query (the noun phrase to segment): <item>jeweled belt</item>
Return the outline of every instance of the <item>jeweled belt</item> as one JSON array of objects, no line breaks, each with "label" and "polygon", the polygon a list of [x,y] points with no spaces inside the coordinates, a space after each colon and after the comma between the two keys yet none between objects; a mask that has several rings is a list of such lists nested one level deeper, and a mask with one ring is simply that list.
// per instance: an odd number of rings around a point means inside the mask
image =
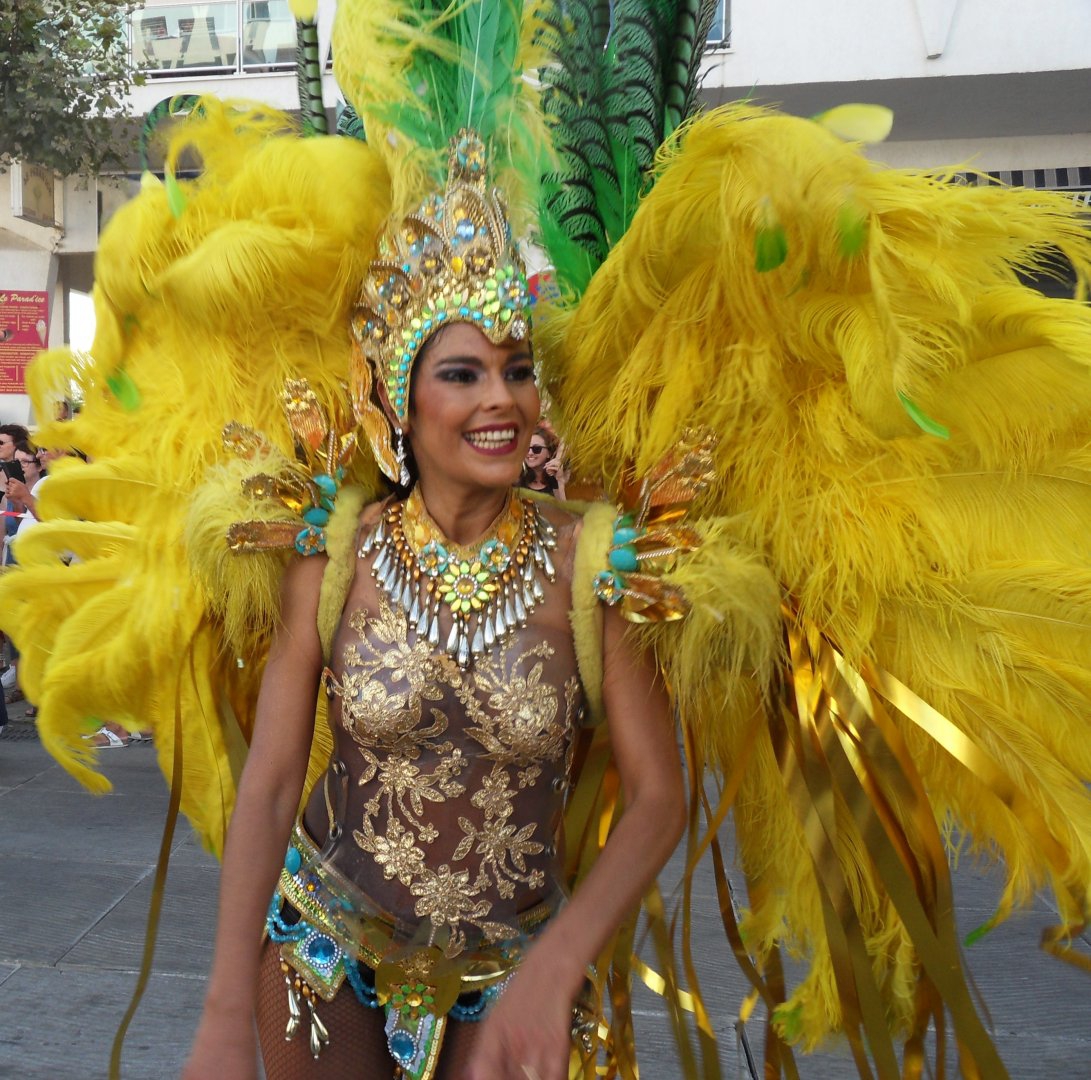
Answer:
[{"label": "jeweled belt", "polygon": [[[267,934],[279,944],[282,971],[287,985],[289,1017],[285,1038],[292,1039],[302,1027],[304,1004],[310,1015],[310,1051],[316,1059],[330,1036],[316,1012],[315,999],[331,1001],[347,978],[362,1003],[385,1008],[388,1046],[408,1080],[427,1080],[434,1073],[447,1017],[461,995],[482,993],[492,998],[520,962],[528,940],[555,913],[565,897],[560,892],[517,915],[520,937],[474,948],[452,958],[420,931],[408,940],[404,925],[374,904],[334,867],[322,862],[319,848],[297,819],[267,919]],[[356,961],[374,971],[374,988],[366,985]],[[297,921],[286,921],[281,910],[285,900],[300,915]]]}]

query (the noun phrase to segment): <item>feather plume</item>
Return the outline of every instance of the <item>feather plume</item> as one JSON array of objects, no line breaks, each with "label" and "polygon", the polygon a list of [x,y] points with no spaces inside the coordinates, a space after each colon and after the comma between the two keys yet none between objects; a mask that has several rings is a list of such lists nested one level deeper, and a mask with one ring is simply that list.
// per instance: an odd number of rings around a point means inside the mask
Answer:
[{"label": "feather plume", "polygon": [[[640,479],[675,445],[684,427],[704,425],[719,433],[713,484],[696,509],[706,545],[665,577],[686,592],[693,610],[682,624],[645,628],[703,760],[739,780],[734,812],[740,863],[752,886],[745,940],[761,966],[779,943],[807,960],[806,972],[776,1016],[782,1036],[811,1048],[850,1021],[827,935],[816,872],[764,711],[776,701],[785,662],[779,605],[788,600],[841,651],[845,664],[882,669],[940,711],[1026,802],[1025,815],[1008,809],[990,778],[941,748],[933,735],[901,714],[896,727],[926,786],[936,820],[950,822],[982,856],[1001,859],[1007,879],[998,918],[1048,884],[1069,926],[1087,917],[1091,877],[1091,685],[1085,662],[1091,643],[1091,583],[1086,540],[1091,530],[1091,313],[1082,303],[1048,298],[1020,284],[1019,273],[1046,266],[1062,251],[1085,289],[1091,269],[1091,240],[1068,200],[1050,194],[953,185],[950,172],[928,175],[881,169],[817,124],[741,105],[692,120],[661,155],[656,183],[572,314],[560,317],[545,374],[574,471],[619,483],[626,462]],[[836,858],[891,1026],[909,1032],[916,1024],[917,948],[853,824],[845,820]],[[770,207],[784,235],[783,257],[763,273],[754,267],[754,236],[768,224]],[[845,252],[839,225],[848,190],[867,220],[859,250]],[[944,440],[915,424],[902,398],[950,435]]]},{"label": "feather plume", "polygon": [[[40,415],[54,415],[49,405],[71,376],[79,381],[86,405],[74,420],[44,422],[37,438],[45,445],[81,448],[93,461],[64,463],[41,487],[41,523],[20,542],[21,569],[0,582],[5,624],[23,650],[22,679],[38,706],[43,742],[80,781],[101,789],[93,755],[80,736],[104,717],[155,730],[157,751],[170,772],[176,702],[183,709],[186,771],[182,808],[211,849],[220,848],[276,610],[282,559],[277,555],[230,556],[224,539],[229,522],[262,516],[261,502],[244,500],[240,481],[250,472],[277,471],[270,458],[239,460],[224,447],[219,433],[232,418],[267,434],[284,461],[294,459],[279,393],[287,377],[306,377],[326,415],[335,413],[350,347],[349,312],[389,208],[389,173],[375,150],[352,139],[299,139],[286,116],[250,113],[210,100],[173,134],[170,161],[191,147],[205,163],[199,179],[178,181],[186,202],[180,218],[172,215],[163,186],[151,183],[118,213],[102,239],[96,271],[96,340],[86,357],[55,350],[30,366],[27,383]],[[140,392],[140,406],[130,412],[104,387],[122,369]],[[358,454],[348,477],[373,492],[377,474],[371,458]]]},{"label": "feather plume", "polygon": [[560,167],[544,180],[540,210],[542,242],[552,262],[563,294],[578,298],[612,246],[625,234],[640,199],[653,179],[650,169],[661,143],[696,105],[695,88],[700,45],[693,35],[708,26],[715,5],[710,2],[650,4],[643,0],[625,0],[609,5],[589,0],[549,4],[541,17],[555,62],[542,71],[545,111],[553,120]]},{"label": "feather plume", "polygon": [[426,3],[412,6],[392,0],[375,0],[366,4],[339,5],[332,35],[337,80],[379,153],[386,155],[392,176],[394,213],[400,217],[416,209],[425,195],[445,182],[449,140],[464,126],[474,126],[490,150],[495,179],[509,197],[517,231],[524,231],[527,213],[537,203],[539,182],[548,162],[550,142],[535,83],[528,77],[545,61],[536,7],[518,0],[473,0],[448,4]]}]

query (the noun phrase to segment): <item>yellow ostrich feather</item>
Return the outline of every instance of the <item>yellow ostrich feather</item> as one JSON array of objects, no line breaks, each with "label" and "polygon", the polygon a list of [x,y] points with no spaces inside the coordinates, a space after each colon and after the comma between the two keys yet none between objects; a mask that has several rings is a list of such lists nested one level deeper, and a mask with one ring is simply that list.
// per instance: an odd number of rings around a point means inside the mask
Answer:
[{"label": "yellow ostrich feather", "polygon": [[[910,688],[952,723],[948,736],[895,711],[891,748],[903,744],[932,801],[930,820],[906,842],[923,844],[937,821],[986,857],[1002,860],[1006,879],[999,917],[1047,884],[1055,890],[1066,926],[1079,926],[1091,910],[1091,682],[1085,668],[1091,644],[1091,311],[1080,302],[1047,298],[1022,284],[1017,272],[1046,270],[1062,252],[1086,289],[1091,253],[1086,225],[1061,195],[953,185],[951,177],[882,169],[817,124],[742,105],[698,117],[661,154],[656,184],[575,310],[558,315],[549,329],[546,378],[575,472],[618,485],[623,462],[642,476],[675,445],[683,427],[706,426],[718,433],[715,483],[694,510],[707,545],[666,577],[694,602],[687,621],[641,630],[653,643],[701,761],[738,783],[733,812],[741,864],[751,886],[744,940],[762,969],[778,944],[807,959],[809,971],[776,1015],[782,1036],[809,1049],[849,1023],[854,1001],[835,977],[822,891],[772,717],[787,685],[786,633],[814,643],[827,659]],[[835,799],[837,878],[853,904],[884,1027],[916,1031],[922,955],[840,794]],[[759,273],[754,252],[771,221],[783,232],[788,252],[780,264]],[[863,244],[849,251],[844,242],[844,207],[863,215]],[[886,791],[895,820],[912,818],[910,790]],[[912,412],[948,429],[947,440],[919,429]]]},{"label": "yellow ostrich feather", "polygon": [[[339,396],[349,353],[348,314],[389,208],[389,172],[375,151],[352,139],[298,139],[286,117],[242,110],[211,99],[176,134],[168,159],[195,152],[204,168],[197,180],[179,182],[185,206],[176,218],[163,185],[152,183],[118,213],[102,239],[96,270],[96,338],[88,357],[51,353],[33,363],[27,381],[41,416],[70,376],[83,387],[85,407],[73,421],[42,424],[42,443],[82,449],[92,461],[63,468],[42,487],[42,522],[20,546],[21,569],[0,583],[4,623],[25,653],[21,674],[29,696],[39,704],[43,743],[79,780],[100,790],[105,784],[81,735],[106,719],[155,730],[157,751],[168,776],[173,762],[175,711],[185,716],[182,809],[213,851],[221,848],[267,643],[275,620],[281,563],[278,555],[227,556],[223,530],[240,506],[237,484],[248,466],[229,459],[219,433],[231,419],[261,429],[285,456],[293,454],[278,395],[286,377],[305,377],[325,404]],[[359,455],[350,478],[374,490],[375,464]],[[126,403],[111,389],[120,374],[136,392]],[[252,505],[234,519],[256,516]]]}]

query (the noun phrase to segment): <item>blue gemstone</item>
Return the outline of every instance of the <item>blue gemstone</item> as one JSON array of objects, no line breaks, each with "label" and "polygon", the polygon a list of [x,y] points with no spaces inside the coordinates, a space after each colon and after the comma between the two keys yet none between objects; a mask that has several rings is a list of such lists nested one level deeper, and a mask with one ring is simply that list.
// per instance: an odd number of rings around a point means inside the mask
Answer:
[{"label": "blue gemstone", "polygon": [[635,528],[623,526],[615,529],[613,537],[613,545],[626,545],[631,543],[640,536],[641,530]]},{"label": "blue gemstone", "polygon": [[336,482],[329,474],[320,473],[314,476],[314,482],[319,491],[326,495],[332,495],[336,494],[337,487]]},{"label": "blue gemstone", "polygon": [[319,527],[323,527],[328,524],[329,518],[329,512],[321,506],[309,508],[303,515],[303,520],[312,525]]},{"label": "blue gemstone", "polygon": [[289,874],[295,875],[300,869],[302,862],[302,856],[298,849],[290,847],[287,852],[284,865]]},{"label": "blue gemstone", "polygon": [[307,958],[322,966],[327,966],[336,960],[338,953],[338,947],[332,939],[324,935],[318,935],[311,939],[307,946]]},{"label": "blue gemstone", "polygon": [[636,571],[639,565],[635,549],[627,545],[610,551],[608,558],[609,563],[614,569],[624,573]]},{"label": "blue gemstone", "polygon": [[464,218],[458,221],[455,230],[455,234],[457,238],[463,241],[468,241],[473,239],[475,234],[475,228],[473,222],[469,219]]},{"label": "blue gemstone", "polygon": [[415,1055],[416,1045],[412,1037],[406,1032],[402,1030],[396,1030],[388,1037],[388,1045],[393,1056],[403,1065],[409,1063]]}]

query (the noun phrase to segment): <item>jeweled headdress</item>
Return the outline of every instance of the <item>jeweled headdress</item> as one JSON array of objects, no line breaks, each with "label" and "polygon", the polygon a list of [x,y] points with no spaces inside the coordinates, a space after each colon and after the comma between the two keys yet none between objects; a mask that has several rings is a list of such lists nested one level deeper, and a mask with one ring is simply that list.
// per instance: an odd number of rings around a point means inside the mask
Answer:
[{"label": "jeweled headdress", "polygon": [[[391,438],[407,425],[412,364],[422,347],[440,327],[456,321],[476,326],[493,343],[527,336],[529,297],[523,263],[512,234],[535,219],[541,179],[554,157],[541,102],[538,72],[550,59],[537,6],[518,0],[470,0],[458,3],[405,4],[378,0],[374,3],[339,6],[333,41],[337,82],[359,119],[351,128],[386,158],[390,174],[391,223],[380,238],[352,314],[353,352],[350,381],[354,410],[382,470],[393,479],[403,479]],[[389,403],[393,425],[382,408]]]},{"label": "jeweled headdress", "polygon": [[371,443],[380,466],[392,478],[398,480],[401,466],[391,448],[389,424],[377,408],[373,390],[377,378],[401,428],[408,417],[410,376],[415,357],[432,334],[447,324],[461,322],[475,326],[494,344],[529,334],[529,295],[524,266],[513,238],[505,204],[498,188],[489,189],[487,150],[478,133],[464,128],[450,142],[447,183],[443,192],[429,195],[414,212],[391,228],[380,240],[380,257],[370,265],[351,324],[356,345],[349,374],[354,410]]}]

